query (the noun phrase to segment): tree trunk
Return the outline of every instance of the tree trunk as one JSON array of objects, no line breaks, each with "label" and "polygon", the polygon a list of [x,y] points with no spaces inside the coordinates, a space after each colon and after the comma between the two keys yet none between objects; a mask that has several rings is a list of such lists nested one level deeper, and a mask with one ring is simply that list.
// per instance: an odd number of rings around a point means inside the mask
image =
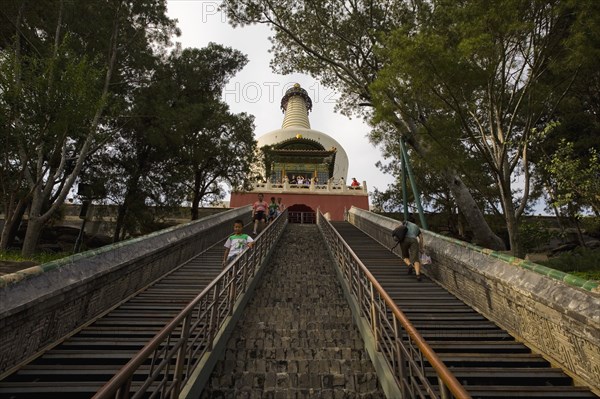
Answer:
[{"label": "tree trunk", "polygon": [[[573,216],[572,219],[573,223],[575,226],[576,231],[577,239],[580,245],[584,248],[586,247],[585,240],[583,236],[583,233],[581,229],[580,222],[580,218],[577,216]],[[570,213],[573,214],[575,213]]]},{"label": "tree trunk", "polygon": [[[446,168],[439,171],[443,178],[446,185],[452,194],[460,211],[465,218],[474,235],[474,240],[475,244],[494,250],[505,250],[506,246],[502,239],[495,234],[489,226],[477,204],[466,186],[456,171],[450,168]],[[403,119],[397,118],[395,125],[399,132],[408,131],[411,135],[401,135],[409,146],[420,156],[426,161],[430,158],[430,151],[418,141],[419,131],[415,122],[407,116]],[[393,95],[389,97],[393,100]]]},{"label": "tree trunk", "polygon": [[518,224],[519,218],[517,217],[517,213],[513,200],[511,186],[511,176],[509,170],[509,168],[504,165],[502,176],[496,176],[496,183],[500,190],[500,198],[506,226],[509,237],[510,250],[513,256],[522,257],[525,255],[522,251],[519,239]]},{"label": "tree trunk", "polygon": [[[33,193],[28,225],[26,236],[22,251],[22,256],[31,256],[35,249],[42,228],[52,215],[64,202],[78,175],[83,167],[84,161],[89,153],[92,144],[101,118],[104,112],[109,94],[109,87],[116,62],[118,29],[118,15],[116,14],[111,39],[108,64],[104,80],[104,84],[99,104],[92,119],[87,135],[83,141],[74,168],[67,177],[60,193],[56,196],[56,200],[51,207],[42,214],[42,205],[51,195],[60,172],[64,171],[66,154],[63,150],[61,165],[54,174],[51,169],[44,184],[44,175],[38,170],[35,179],[30,179],[30,183]],[[38,155],[38,160],[44,157],[41,151]],[[59,21],[59,26],[62,16],[62,9]],[[57,29],[57,36],[61,30]],[[42,164],[38,161],[38,165]]]},{"label": "tree trunk", "polygon": [[195,192],[194,194],[191,210],[191,220],[197,220],[199,216],[199,197]]},{"label": "tree trunk", "polygon": [[466,233],[465,224],[465,219],[463,214],[459,211],[458,213],[457,222],[457,229],[458,227],[457,233],[459,237],[465,237]]},{"label": "tree trunk", "polygon": [[512,255],[523,258],[525,255],[521,247],[520,243],[518,227],[518,222],[514,214],[514,208],[509,211],[507,210],[505,213],[505,222],[507,227],[509,238],[510,248]]},{"label": "tree trunk", "polygon": [[27,208],[28,203],[24,201],[19,203],[11,218],[11,223],[7,227],[6,223],[2,232],[2,236],[0,245],[0,249],[4,250],[8,248],[13,244],[23,217]]},{"label": "tree trunk", "polygon": [[132,176],[128,182],[126,191],[122,205],[118,206],[116,224],[113,236],[113,242],[117,242],[123,239],[123,235],[125,226],[125,221],[130,207],[136,204],[135,200],[139,193],[139,179],[144,173],[146,162],[146,158],[145,156],[138,160],[138,169]]},{"label": "tree trunk", "polygon": [[195,172],[194,187],[192,202],[191,215],[191,220],[197,220],[199,216],[199,203],[201,198],[200,193],[200,177],[198,171]]},{"label": "tree trunk", "polygon": [[42,188],[38,187],[33,187],[33,195],[29,210],[27,228],[21,253],[23,257],[30,257],[34,254],[42,228],[48,219],[47,215],[41,215],[42,205],[44,201]]},{"label": "tree trunk", "polygon": [[16,218],[15,220],[14,215],[10,215],[10,219],[5,219],[2,231],[0,235],[0,250],[6,250],[9,246],[11,231],[13,230],[16,223]]},{"label": "tree trunk", "polygon": [[[125,195],[123,203],[117,207],[117,217],[115,223],[115,227],[113,235],[113,243],[121,241],[123,237],[125,222],[131,201],[132,195],[132,191],[135,191],[137,189],[137,185],[134,183],[133,187],[129,187]],[[136,181],[136,178],[134,178],[130,181]]]},{"label": "tree trunk", "polygon": [[459,208],[466,220],[474,235],[474,243],[487,248],[495,250],[505,250],[506,246],[502,239],[495,234],[491,229],[484,218],[482,213],[477,204],[459,176],[454,171],[446,169],[442,172],[445,182],[452,193]]},{"label": "tree trunk", "polygon": [[45,223],[41,218],[37,217],[33,217],[28,220],[26,233],[21,253],[23,257],[27,258],[32,256],[35,252],[42,229]]},{"label": "tree trunk", "polygon": [[5,218],[4,223],[0,237],[0,250],[5,250],[8,248],[11,237],[11,231],[15,230],[15,225],[22,219],[17,219],[16,215],[16,211],[9,212],[5,212]]},{"label": "tree trunk", "polygon": [[[5,250],[9,244],[11,232],[16,224],[22,219],[22,214],[19,219],[16,214],[21,202],[16,200],[18,196],[20,181],[24,174],[24,167],[18,177],[14,176],[6,180],[4,176],[0,180],[2,184],[2,189],[4,196],[4,225],[0,237],[0,250]],[[19,8],[14,25],[16,29],[15,34],[14,50],[15,58],[14,64],[15,74],[14,84],[15,88],[15,98],[19,100],[22,85],[21,48],[21,34],[20,29],[22,17],[27,2],[23,1]],[[12,119],[6,126],[13,124],[15,126],[21,126],[21,121],[19,115],[20,102],[17,100],[12,105],[14,109]],[[9,170],[10,161],[8,153],[5,153],[3,159],[5,170]],[[14,187],[10,186],[14,183]]]},{"label": "tree trunk", "polygon": [[125,219],[128,209],[128,203],[127,198],[122,205],[118,207],[115,228],[113,235],[113,243],[120,241]]},{"label": "tree trunk", "polygon": [[575,223],[577,234],[578,240],[580,244],[583,248],[586,248],[587,247],[581,228],[578,218],[576,218]]}]

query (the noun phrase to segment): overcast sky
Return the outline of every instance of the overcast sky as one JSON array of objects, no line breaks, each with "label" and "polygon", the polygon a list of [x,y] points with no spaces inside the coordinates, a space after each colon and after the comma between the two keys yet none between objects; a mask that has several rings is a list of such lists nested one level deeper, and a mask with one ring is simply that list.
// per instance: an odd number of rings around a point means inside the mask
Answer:
[{"label": "overcast sky", "polygon": [[287,89],[296,82],[306,89],[313,102],[313,110],[308,114],[312,129],[326,133],[340,143],[346,151],[349,158],[349,171],[348,180],[355,176],[360,182],[365,181],[370,192],[375,187],[383,191],[393,179],[383,173],[374,165],[380,158],[380,151],[371,145],[366,137],[370,128],[358,118],[350,119],[333,111],[337,94],[306,75],[295,74],[286,76],[273,74],[269,66],[271,57],[268,52],[270,45],[268,38],[271,32],[265,25],[233,28],[229,25],[225,14],[218,10],[221,1],[203,0],[168,0],[168,13],[171,18],[176,18],[182,34],[177,40],[184,47],[204,47],[210,42],[222,44],[239,50],[248,56],[249,61],[245,68],[233,78],[226,88],[224,98],[234,113],[245,112],[255,116],[255,134],[257,138],[271,131],[281,128],[283,115],[279,107],[281,98]]}]

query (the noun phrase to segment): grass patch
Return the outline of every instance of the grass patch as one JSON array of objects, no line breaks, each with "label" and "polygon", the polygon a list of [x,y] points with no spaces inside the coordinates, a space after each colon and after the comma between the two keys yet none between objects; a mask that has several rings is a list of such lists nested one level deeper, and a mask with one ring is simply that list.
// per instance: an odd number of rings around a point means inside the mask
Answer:
[{"label": "grass patch", "polygon": [[558,256],[549,259],[548,261],[538,262],[544,266],[575,275],[588,280],[600,280],[600,249],[575,248],[575,250],[563,253]]},{"label": "grass patch", "polygon": [[71,255],[71,253],[65,252],[43,252],[37,253],[30,257],[22,257],[20,251],[12,251],[0,251],[0,261],[15,261],[13,262],[32,261],[41,264],[53,261]]}]

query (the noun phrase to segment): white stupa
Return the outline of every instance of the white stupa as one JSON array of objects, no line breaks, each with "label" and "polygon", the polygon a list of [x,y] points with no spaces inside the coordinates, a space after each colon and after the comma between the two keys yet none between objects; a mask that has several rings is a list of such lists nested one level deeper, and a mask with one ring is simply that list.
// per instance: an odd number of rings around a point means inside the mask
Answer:
[{"label": "white stupa", "polygon": [[268,145],[274,146],[293,139],[304,140],[311,140],[321,145],[324,150],[328,151],[335,150],[335,155],[332,178],[337,181],[341,178],[347,180],[348,167],[349,163],[347,154],[340,144],[330,136],[322,132],[311,129],[308,114],[312,107],[312,101],[305,90],[301,88],[299,84],[295,84],[292,88],[288,89],[281,101],[281,108],[284,113],[284,118],[281,128],[265,134],[258,138],[258,148]]}]

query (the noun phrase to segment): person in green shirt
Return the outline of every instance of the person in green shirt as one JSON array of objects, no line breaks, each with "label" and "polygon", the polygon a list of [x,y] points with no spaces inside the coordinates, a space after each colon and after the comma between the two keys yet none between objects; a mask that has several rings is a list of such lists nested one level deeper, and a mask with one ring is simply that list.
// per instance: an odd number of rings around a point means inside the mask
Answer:
[{"label": "person in green shirt", "polygon": [[227,239],[224,245],[225,250],[222,263],[223,267],[227,266],[230,262],[243,252],[247,248],[251,248],[254,244],[254,240],[249,235],[242,233],[243,227],[243,222],[240,220],[235,220],[233,228],[234,230],[233,234]]},{"label": "person in green shirt", "polygon": [[268,223],[269,223],[275,219],[278,215],[279,206],[275,201],[275,197],[271,197],[271,201],[268,206]]}]

